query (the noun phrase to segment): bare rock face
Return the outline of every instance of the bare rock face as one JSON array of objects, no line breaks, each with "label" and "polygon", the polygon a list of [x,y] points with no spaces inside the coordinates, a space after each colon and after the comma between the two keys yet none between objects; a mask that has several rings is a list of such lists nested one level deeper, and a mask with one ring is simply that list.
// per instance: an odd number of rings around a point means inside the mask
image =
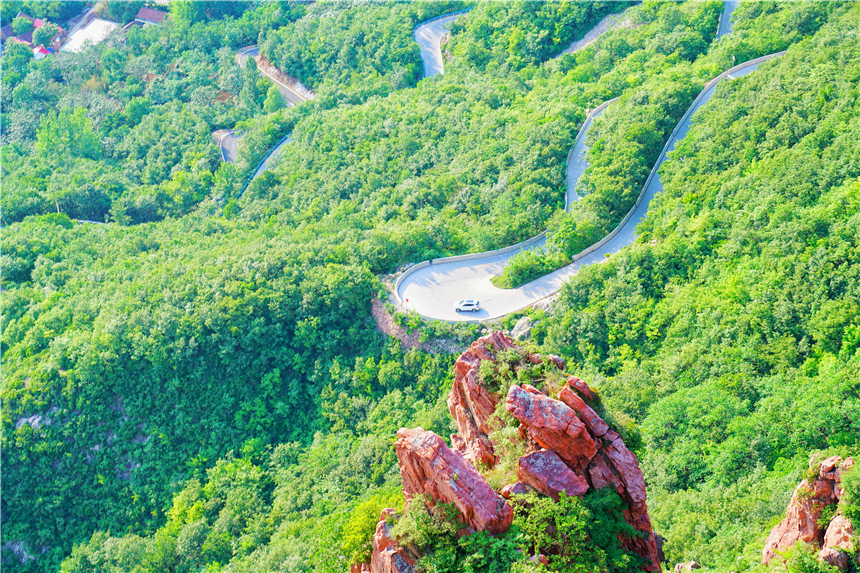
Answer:
[{"label": "bare rock face", "polygon": [[390,537],[391,526],[388,521],[394,517],[393,509],[387,508],[382,511],[373,539],[373,547],[370,564],[360,564],[357,571],[351,569],[351,573],[414,573],[415,560],[405,549],[397,545],[396,541]]},{"label": "bare rock face", "polygon": [[825,562],[841,571],[847,571],[849,564],[849,558],[847,554],[839,550],[831,548],[825,548],[820,551],[818,556],[819,560]]},{"label": "bare rock face", "polygon": [[[624,445],[623,441],[582,398],[575,389],[577,384],[568,383],[559,393],[560,400],[554,400],[529,385],[511,387],[506,399],[506,409],[520,421],[529,438],[543,448],[555,452],[564,464],[588,486],[583,491],[583,495],[591,486],[595,489],[613,486],[628,505],[624,518],[644,536],[621,539],[623,546],[645,558],[648,563],[648,570],[656,571],[660,570],[652,526],[647,512],[645,483],[635,455]],[[548,486],[539,486],[536,481],[527,481],[526,474],[518,472],[518,479],[547,494]]]},{"label": "bare rock face", "polygon": [[519,481],[515,482],[515,483],[506,485],[500,490],[500,494],[506,499],[510,499],[516,495],[523,495],[528,493],[534,489],[525,484]]},{"label": "bare rock face", "polygon": [[506,400],[506,409],[523,423],[532,439],[543,448],[553,451],[569,465],[575,465],[582,459],[590,460],[596,452],[596,445],[583,423],[572,409],[564,404],[545,395],[527,384],[522,387],[513,385],[508,393]]},{"label": "bare rock face", "polygon": [[562,358],[556,355],[550,354],[545,356],[541,354],[537,353],[530,353],[528,359],[532,364],[539,364],[546,360],[556,366],[560,370],[564,370],[564,362]]},{"label": "bare rock face", "polygon": [[852,539],[856,532],[851,520],[841,514],[837,514],[830,522],[825,533],[823,546],[826,548],[840,548],[849,552],[853,551],[853,546]]},{"label": "bare rock face", "polygon": [[593,400],[594,397],[588,385],[584,381],[579,378],[575,376],[569,376],[566,382],[568,386],[578,392],[581,396],[587,400]]},{"label": "bare rock face", "polygon": [[481,361],[486,360],[494,360],[498,352],[515,348],[513,341],[500,332],[495,332],[475,340],[468,350],[461,354],[455,364],[455,380],[447,401],[450,412],[456,423],[464,449],[457,447],[473,464],[491,467],[495,464],[496,458],[493,447],[487,436],[492,430],[490,422],[498,401],[477,382],[477,378]]},{"label": "bare rock face", "polygon": [[511,337],[520,340],[527,340],[530,336],[532,328],[532,321],[529,317],[525,316],[520,318],[511,332]]},{"label": "bare rock face", "polygon": [[493,490],[482,475],[457,451],[451,450],[438,435],[420,428],[410,430],[404,428],[398,431],[395,448],[399,461],[404,494],[408,503],[415,494],[425,494],[437,501],[452,503],[458,508],[464,523],[476,531],[486,530],[495,534],[505,533],[511,525],[513,514],[512,509],[508,502]]},{"label": "bare rock face", "polygon": [[689,562],[676,564],[674,568],[674,573],[681,573],[688,572],[702,568],[700,564],[694,561]]},{"label": "bare rock face", "polygon": [[[767,539],[763,552],[763,563],[768,564],[778,551],[784,551],[799,542],[803,542],[818,548],[825,546],[825,531],[819,528],[818,523],[823,511],[827,506],[838,503],[841,491],[840,484],[841,475],[854,464],[853,458],[849,458],[843,461],[841,457],[835,456],[825,460],[818,465],[817,474],[811,483],[805,479],[797,486],[789,504],[786,516],[771,532]],[[834,528],[833,540],[839,535]]]},{"label": "bare rock face", "polygon": [[559,456],[549,450],[541,450],[520,458],[517,473],[518,480],[523,483],[532,487],[543,494],[558,500],[562,490],[569,496],[582,496],[588,491],[589,487],[588,483],[566,466]]},{"label": "bare rock face", "polygon": [[819,554],[819,559],[826,562],[842,571],[846,571],[848,567],[848,556],[845,552],[853,552],[854,548],[853,539],[856,534],[856,531],[850,519],[838,513],[830,522],[826,530],[824,537],[823,547]]}]

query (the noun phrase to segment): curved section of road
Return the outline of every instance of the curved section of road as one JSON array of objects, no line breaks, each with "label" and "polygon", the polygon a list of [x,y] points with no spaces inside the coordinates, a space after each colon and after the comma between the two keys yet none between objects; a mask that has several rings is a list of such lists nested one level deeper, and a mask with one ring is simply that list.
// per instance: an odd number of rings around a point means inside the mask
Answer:
[{"label": "curved section of road", "polygon": [[[517,289],[499,289],[490,283],[492,277],[501,273],[505,265],[520,250],[502,253],[494,252],[470,255],[467,262],[462,256],[425,262],[411,268],[399,278],[395,286],[395,299],[405,308],[429,319],[437,319],[455,322],[493,319],[515,312],[557,292],[563,282],[577,273],[582,266],[599,263],[606,257],[633,243],[636,237],[635,228],[646,214],[652,198],[663,189],[658,171],[676,143],[685,137],[690,127],[692,115],[712,97],[716,84],[725,79],[734,79],[754,71],[762,62],[783,54],[780,52],[736,66],[711,81],[693,102],[671,135],[649,176],[636,204],[617,228],[605,238],[574,257],[574,262]],[[588,164],[585,158],[584,135],[590,127],[594,114],[586,121],[568,158],[568,169],[566,207],[579,198],[575,186]],[[481,300],[482,309],[478,313],[460,314],[452,309],[457,300],[471,298]],[[729,16],[735,5],[728,1],[719,28],[719,36],[731,29]],[[529,248],[537,248],[545,244],[545,237],[530,243]],[[602,110],[609,102],[597,109]]]},{"label": "curved section of road", "polygon": [[[285,99],[289,101],[291,105],[297,105],[307,100],[307,99],[290,87],[268,74],[262,69],[258,68],[259,73],[264,76],[275,84]],[[237,52],[236,58],[240,66],[244,67],[245,63],[249,57],[254,57],[258,56],[260,52],[258,46],[249,46]]]},{"label": "curved section of road", "polygon": [[724,10],[721,14],[718,25],[717,36],[719,38],[727,34],[732,32],[731,14],[738,5],[738,0],[731,0],[724,2]]},{"label": "curved section of road", "polygon": [[446,15],[426,22],[416,27],[414,31],[414,39],[419,44],[421,56],[424,66],[424,78],[429,78],[444,73],[444,64],[441,52],[441,41],[448,31],[446,25],[464,15],[466,11]]}]

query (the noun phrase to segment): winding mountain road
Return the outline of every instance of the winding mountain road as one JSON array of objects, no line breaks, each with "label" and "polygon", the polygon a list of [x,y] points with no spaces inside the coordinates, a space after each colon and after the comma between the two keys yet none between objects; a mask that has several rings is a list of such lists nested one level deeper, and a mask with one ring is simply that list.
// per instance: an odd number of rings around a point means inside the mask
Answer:
[{"label": "winding mountain road", "polygon": [[[608,256],[633,243],[636,237],[636,226],[644,217],[654,196],[663,189],[659,169],[675,146],[689,131],[692,115],[711,98],[718,83],[726,79],[732,80],[752,72],[764,61],[780,56],[782,52],[740,64],[725,72],[710,82],[694,101],[674,130],[652,170],[636,204],[617,228],[605,238],[573,258],[575,262],[516,289],[499,289],[489,281],[492,277],[501,273],[506,263],[521,250],[535,248],[545,244],[545,236],[541,235],[514,247],[491,252],[425,261],[414,266],[399,277],[395,286],[395,299],[408,310],[416,312],[424,318],[455,322],[494,319],[522,309],[558,291],[564,281],[576,274],[582,266],[600,263]],[[584,143],[586,135],[598,113],[592,113],[584,122],[568,160],[566,209],[578,198],[574,187],[587,166]],[[482,308],[478,313],[461,314],[453,310],[455,301],[472,298],[480,300]],[[718,28],[718,37],[731,31],[730,14],[737,3],[727,1]],[[432,68],[436,62],[425,62],[425,68]],[[602,111],[609,102],[597,109]],[[422,56],[426,51],[422,45]]]},{"label": "winding mountain road", "polygon": [[448,32],[446,25],[464,15],[466,11],[462,11],[430,20],[416,27],[414,31],[414,39],[418,43],[424,67],[424,79],[444,73],[444,64],[441,52],[441,41]]},{"label": "winding mountain road", "polygon": [[[289,86],[283,83],[263,70],[258,68],[259,73],[264,76],[274,83],[285,99],[289,101],[291,105],[297,105],[303,102],[307,99]],[[244,68],[245,63],[249,57],[254,57],[258,56],[260,52],[258,46],[249,46],[237,52],[236,58],[239,65]]]}]

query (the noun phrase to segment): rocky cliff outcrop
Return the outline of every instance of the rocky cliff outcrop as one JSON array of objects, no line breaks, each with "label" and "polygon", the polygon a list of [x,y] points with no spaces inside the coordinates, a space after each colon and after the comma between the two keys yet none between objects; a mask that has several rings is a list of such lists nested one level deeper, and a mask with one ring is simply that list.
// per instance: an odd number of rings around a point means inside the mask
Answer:
[{"label": "rocky cliff outcrop", "polygon": [[[659,570],[655,540],[647,512],[644,481],[636,459],[620,438],[587,402],[595,398],[585,381],[560,374],[565,364],[558,356],[523,353],[510,338],[498,331],[477,340],[456,362],[454,383],[448,398],[448,405],[459,432],[451,437],[452,450],[439,436],[420,428],[399,430],[395,448],[400,463],[404,494],[408,503],[418,494],[457,506],[464,524],[474,531],[484,530],[497,534],[505,532],[512,522],[513,511],[506,498],[534,490],[558,500],[561,491],[580,497],[593,488],[613,487],[628,505],[624,517],[641,535],[621,539],[623,546],[644,558],[648,572]],[[497,494],[478,470],[495,466],[499,459],[490,434],[504,425],[496,413],[501,406],[520,422],[518,438],[527,450],[518,460],[516,482],[506,486]],[[513,360],[519,364],[542,372],[553,371],[553,398],[535,387],[527,384],[491,389],[480,374],[482,361],[498,361],[500,353],[514,350]],[[385,539],[386,529],[381,519],[374,541],[374,558],[369,567],[373,573],[400,571],[382,561],[385,555],[398,554],[408,566],[404,552]]]},{"label": "rocky cliff outcrop", "polygon": [[447,401],[450,412],[456,423],[459,435],[451,438],[455,445],[473,464],[491,467],[495,464],[496,456],[487,434],[491,433],[490,422],[498,401],[478,381],[480,363],[484,360],[494,360],[499,352],[516,348],[513,341],[498,331],[480,339],[471,345],[470,349],[461,354],[454,367],[455,379]]},{"label": "rocky cliff outcrop", "polygon": [[[521,422],[530,439],[541,448],[553,451],[582,482],[581,495],[590,488],[614,487],[629,506],[624,518],[644,536],[622,539],[624,546],[646,559],[654,570],[659,570],[656,545],[649,517],[647,513],[645,483],[635,455],[626,447],[621,439],[582,398],[571,386],[571,378],[559,393],[560,400],[555,400],[528,385],[511,387],[506,398],[506,409]],[[533,481],[528,481],[518,473],[518,478],[544,494],[553,488],[548,484],[542,487]],[[580,380],[575,379],[579,385],[585,384]]]},{"label": "rocky cliff outcrop", "polygon": [[415,559],[407,550],[399,546],[390,534],[391,524],[394,520],[394,513],[392,509],[387,508],[382,511],[373,539],[373,548],[370,562],[352,566],[351,573],[414,573]]},{"label": "rocky cliff outcrop", "polygon": [[513,516],[512,508],[504,498],[493,490],[482,475],[468,462],[460,452],[450,449],[438,435],[420,428],[410,430],[404,428],[398,431],[395,448],[399,461],[403,491],[408,503],[415,494],[424,494],[438,501],[454,504],[460,512],[464,523],[476,531],[487,531],[498,534],[506,532],[510,526]]},{"label": "rocky cliff outcrop", "polygon": [[810,463],[810,469],[814,471],[814,478],[802,480],[795,490],[788,507],[786,516],[771,532],[767,539],[763,552],[763,563],[768,564],[776,555],[777,551],[785,551],[800,541],[822,550],[819,554],[819,558],[845,571],[848,564],[847,556],[841,549],[851,551],[851,538],[854,533],[853,524],[845,517],[837,513],[825,528],[820,522],[826,509],[835,507],[843,497],[844,491],[841,485],[841,476],[854,466],[853,458],[843,459],[837,455],[818,463],[813,459]]}]

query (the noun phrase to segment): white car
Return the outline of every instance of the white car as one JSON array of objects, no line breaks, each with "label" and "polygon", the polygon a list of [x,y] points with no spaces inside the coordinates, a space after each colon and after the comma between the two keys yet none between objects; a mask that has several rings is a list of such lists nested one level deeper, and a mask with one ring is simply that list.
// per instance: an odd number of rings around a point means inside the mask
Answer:
[{"label": "white car", "polygon": [[479,301],[470,299],[468,300],[462,300],[454,304],[454,310],[458,312],[463,312],[467,311],[476,312],[480,310],[480,305]]}]

